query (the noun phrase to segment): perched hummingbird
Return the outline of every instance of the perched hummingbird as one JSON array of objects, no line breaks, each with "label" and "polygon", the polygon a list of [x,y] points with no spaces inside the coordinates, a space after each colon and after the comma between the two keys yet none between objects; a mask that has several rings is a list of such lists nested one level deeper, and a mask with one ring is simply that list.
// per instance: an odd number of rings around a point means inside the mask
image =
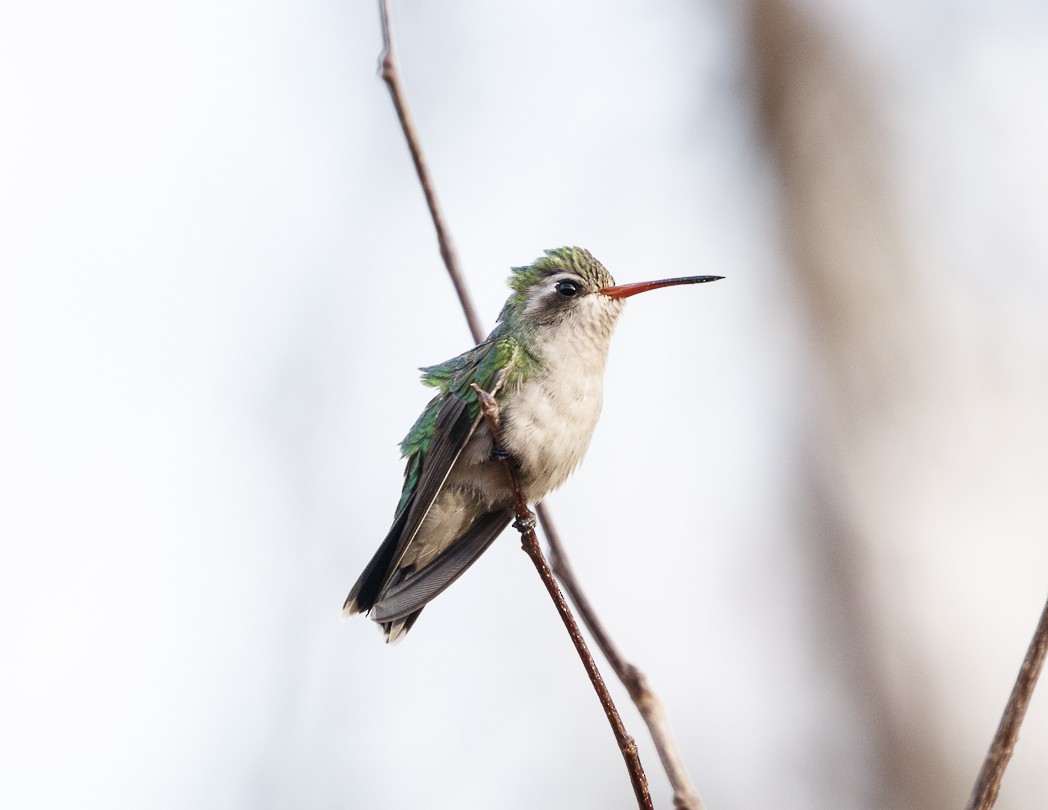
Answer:
[{"label": "perched hummingbird", "polygon": [[343,617],[366,611],[383,628],[387,642],[395,641],[412,627],[424,606],[457,579],[488,547],[514,517],[513,496],[502,460],[495,456],[491,432],[481,414],[474,384],[494,396],[500,409],[503,449],[514,460],[527,501],[536,502],[563,483],[584,456],[601,409],[604,368],[613,329],[628,296],[661,287],[718,280],[719,276],[699,276],[620,285],[588,251],[573,246],[550,250],[531,265],[514,268],[508,283],[512,290],[490,335],[481,344],[442,364],[422,369],[422,383],[438,390],[399,447],[407,461],[402,493],[390,531],[347,596]]}]

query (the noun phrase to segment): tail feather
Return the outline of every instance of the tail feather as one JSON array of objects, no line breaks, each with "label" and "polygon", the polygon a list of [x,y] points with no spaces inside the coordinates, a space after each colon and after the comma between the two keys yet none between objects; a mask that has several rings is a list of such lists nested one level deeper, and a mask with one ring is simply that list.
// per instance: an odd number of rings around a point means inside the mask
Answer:
[{"label": "tail feather", "polygon": [[414,624],[421,612],[421,609],[405,617],[389,622],[382,622],[381,626],[385,636],[386,643],[390,644],[398,642],[411,628]]},{"label": "tail feather", "polygon": [[368,612],[371,618],[382,626],[387,642],[395,642],[411,629],[425,605],[448,587],[485,551],[511,520],[513,514],[509,509],[481,514],[459,538],[458,538],[431,563],[417,570],[412,566],[393,570],[401,527],[395,524],[349,594],[343,609],[344,618],[360,612]]},{"label": "tail feather", "polygon": [[442,592],[464,572],[490,545],[510,521],[512,514],[508,509],[483,514],[474,521],[466,532],[457,539],[432,562],[421,569],[408,571],[395,583],[391,582],[384,587],[373,607],[372,616],[375,620],[384,622],[401,618],[414,613]]},{"label": "tail feather", "polygon": [[409,509],[403,509],[396,518],[386,537],[353,586],[344,604],[342,614],[344,620],[358,613],[367,613],[374,606],[382,590],[387,584],[394,573],[393,566],[398,554],[401,536]]}]

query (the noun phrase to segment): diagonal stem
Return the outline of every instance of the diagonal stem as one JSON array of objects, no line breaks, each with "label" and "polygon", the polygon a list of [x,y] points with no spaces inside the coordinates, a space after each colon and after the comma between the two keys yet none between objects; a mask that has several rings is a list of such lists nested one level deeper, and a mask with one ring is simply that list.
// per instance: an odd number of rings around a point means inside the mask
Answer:
[{"label": "diagonal stem", "polygon": [[547,508],[540,502],[536,507],[538,518],[549,544],[550,566],[602,653],[624,685],[641,714],[651,734],[661,761],[674,792],[673,800],[675,810],[705,810],[705,806],[692,782],[677,748],[663,704],[649,685],[646,677],[637,667],[625,660],[599,620],[592,605],[578,582]]},{"label": "diagonal stem", "polygon": [[380,5],[383,41],[383,49],[380,59],[380,76],[387,85],[431,215],[438,240],[441,255],[459,299],[465,317],[474,341],[480,343],[484,336],[477,314],[460,268],[456,252],[440,206],[407,103],[395,59],[393,38],[389,12],[388,0],[380,0]]},{"label": "diagonal stem", "polygon": [[[646,778],[634,740],[627,732],[607,688],[570,609],[542,553],[535,531],[535,516],[531,512],[520,484],[515,464],[511,456],[505,454],[503,461],[514,498],[516,517],[514,525],[521,534],[523,549],[532,560],[561,617],[601,703],[627,766],[639,807],[653,809]],[[479,399],[481,412],[488,425],[494,447],[504,447],[501,430],[499,407],[493,396],[475,384],[471,384]]]},{"label": "diagonal stem", "polygon": [[[674,807],[678,810],[705,810],[687,773],[669,728],[662,705],[639,670],[624,661],[597,617],[570,567],[546,507],[539,503],[537,511],[549,544],[556,574],[579,611],[584,623],[626,687],[644,718],[674,791]],[[473,339],[479,343],[484,337],[472,300],[462,274],[423,154],[418,136],[408,108],[395,58],[388,0],[380,0],[383,48],[380,64],[380,74],[388,88],[432,217],[445,266],[458,296]]]},{"label": "diagonal stem", "polygon": [[1011,757],[1018,739],[1019,731],[1048,650],[1048,602],[1046,602],[995,736],[979,774],[966,810],[989,810],[996,802],[1004,772]]}]

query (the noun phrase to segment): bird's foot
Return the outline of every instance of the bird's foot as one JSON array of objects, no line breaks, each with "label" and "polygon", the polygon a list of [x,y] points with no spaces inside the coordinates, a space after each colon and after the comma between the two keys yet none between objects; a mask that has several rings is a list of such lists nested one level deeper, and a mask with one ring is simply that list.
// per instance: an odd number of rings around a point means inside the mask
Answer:
[{"label": "bird's foot", "polygon": [[536,526],[536,516],[532,511],[528,510],[525,515],[518,515],[512,524],[514,528],[521,532],[526,532],[533,531]]}]

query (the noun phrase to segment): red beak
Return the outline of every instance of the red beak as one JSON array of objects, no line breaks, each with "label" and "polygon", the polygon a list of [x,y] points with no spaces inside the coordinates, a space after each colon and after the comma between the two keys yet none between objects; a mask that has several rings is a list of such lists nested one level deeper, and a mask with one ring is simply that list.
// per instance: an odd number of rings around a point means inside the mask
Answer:
[{"label": "red beak", "polygon": [[623,299],[636,294],[663,287],[690,284],[703,283],[723,279],[719,276],[694,276],[618,285],[604,288],[600,291],[603,295],[616,299]]}]

